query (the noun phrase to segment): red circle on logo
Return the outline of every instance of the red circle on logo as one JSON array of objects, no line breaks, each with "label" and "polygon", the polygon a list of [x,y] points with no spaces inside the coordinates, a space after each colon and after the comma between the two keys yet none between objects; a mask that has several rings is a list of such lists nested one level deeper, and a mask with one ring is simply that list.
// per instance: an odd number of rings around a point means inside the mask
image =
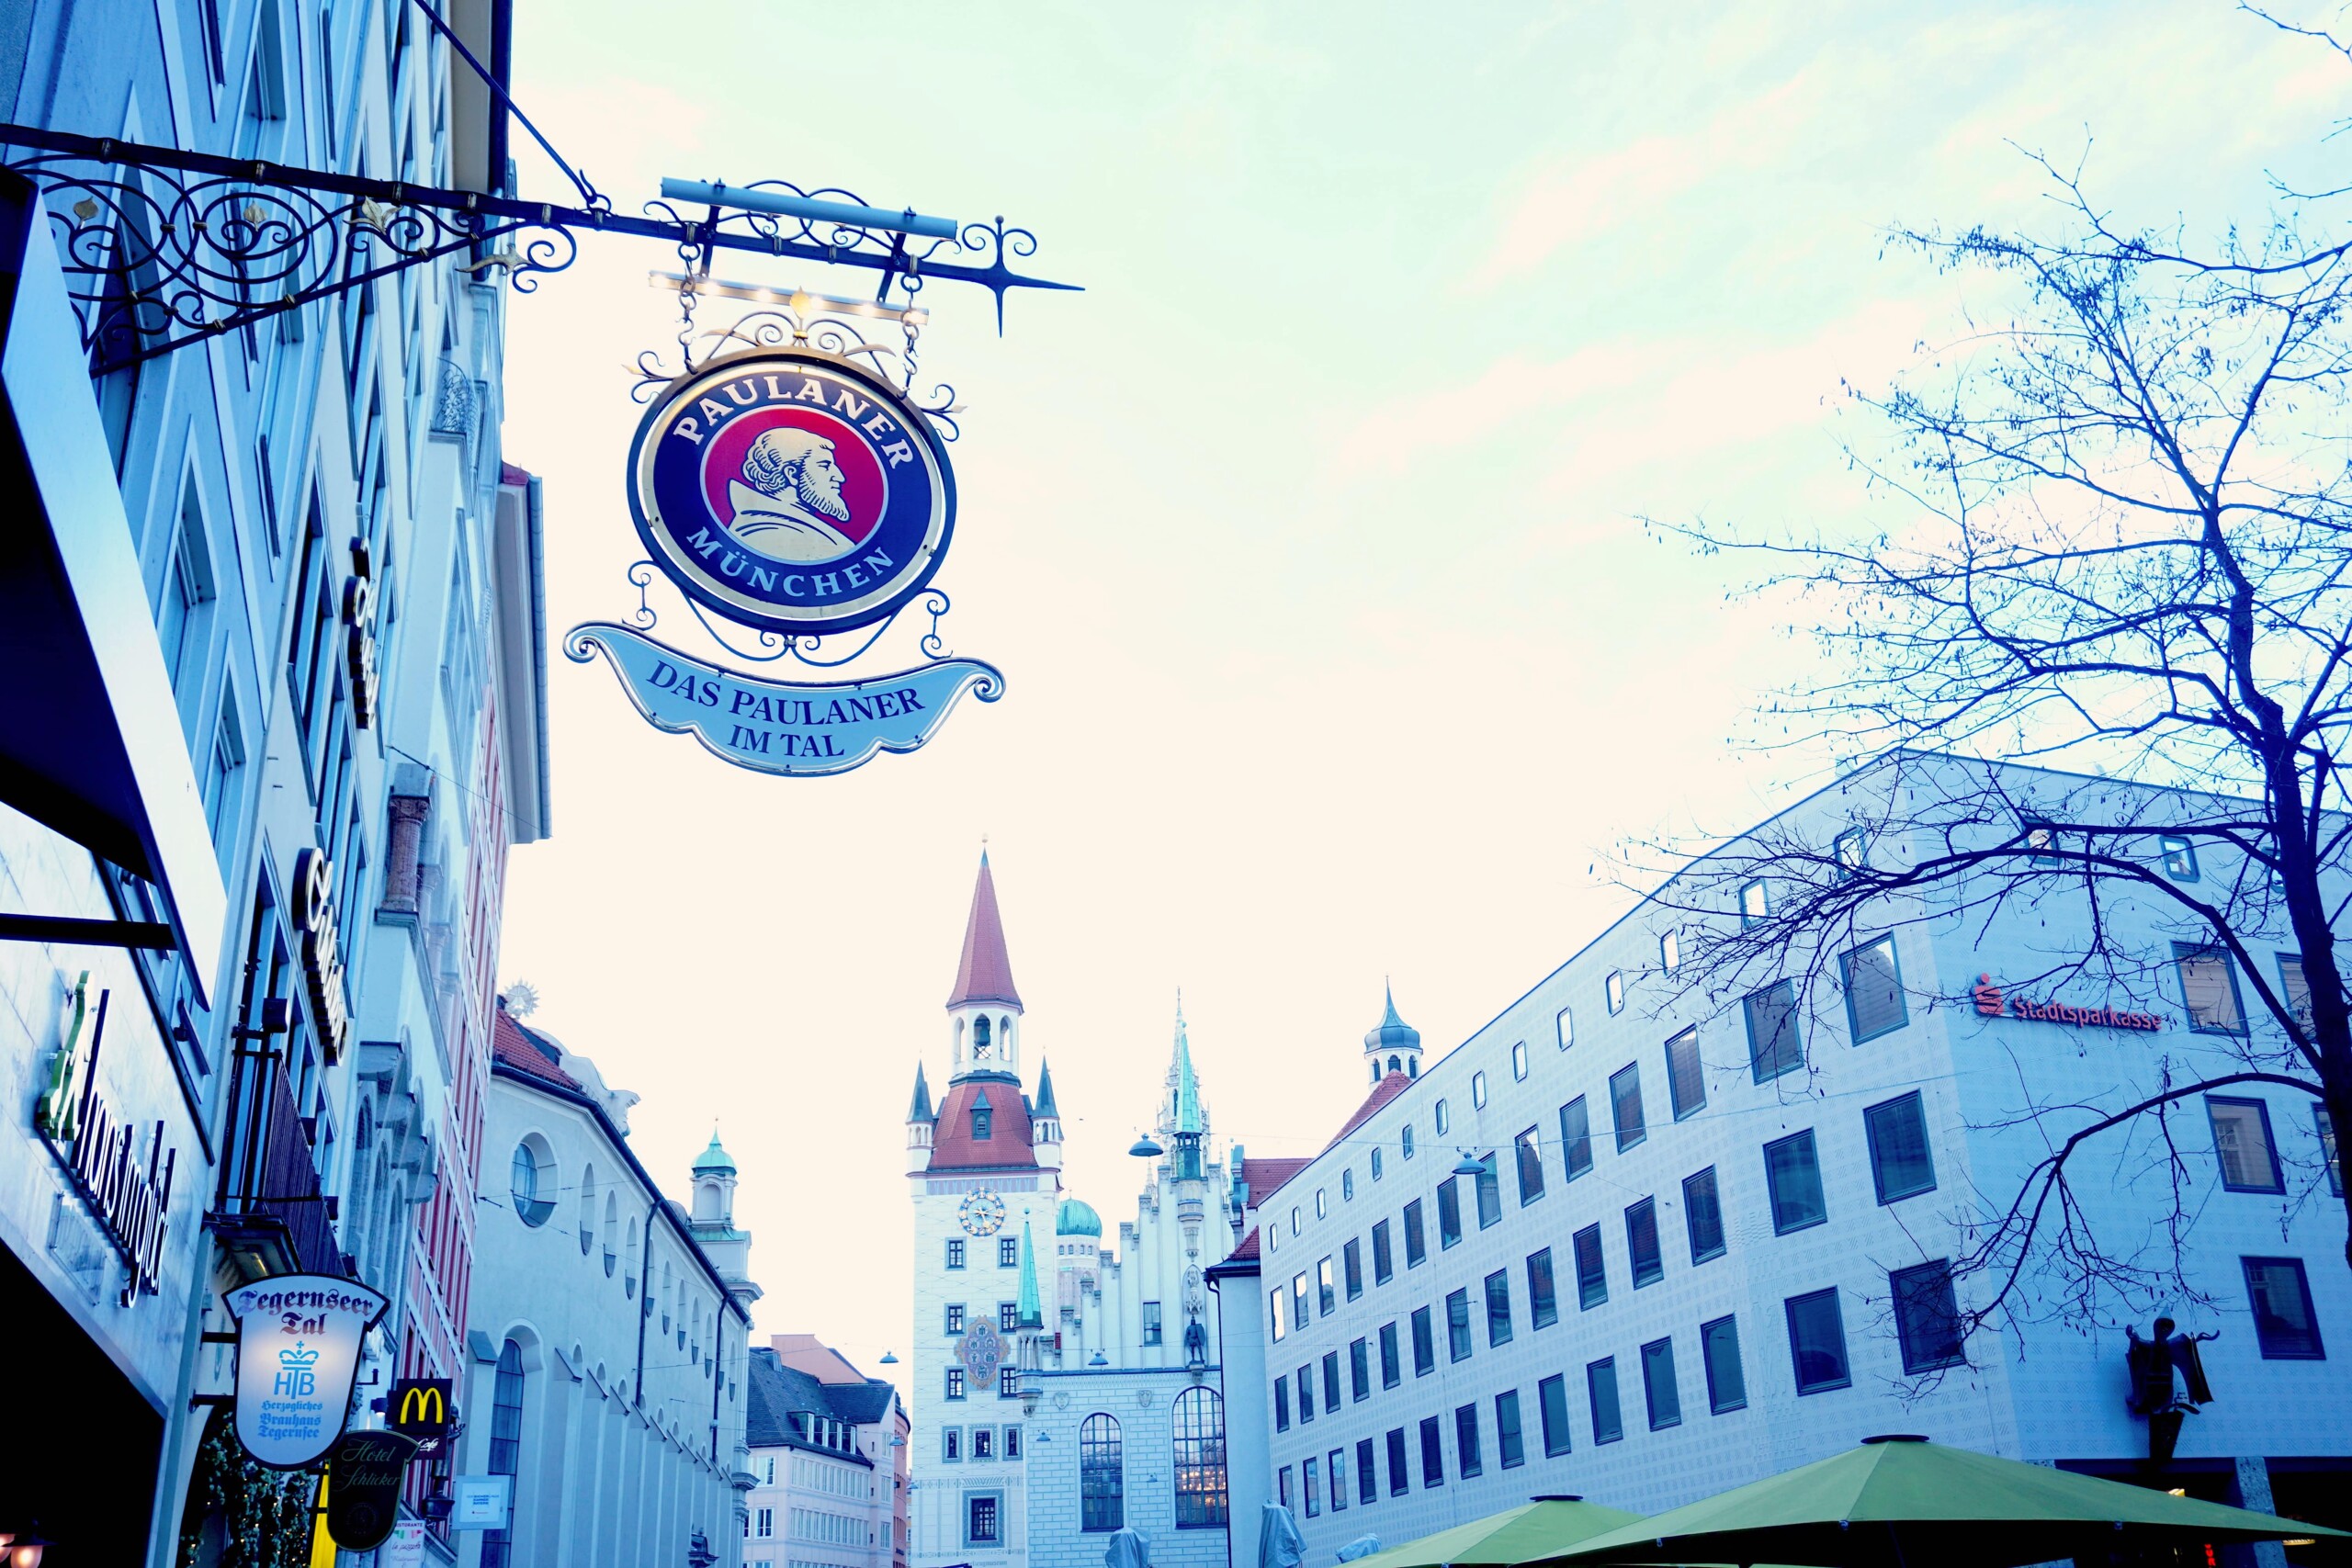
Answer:
[{"label": "red circle on logo", "polygon": [[744,483],[743,463],[753,443],[767,431],[782,428],[798,430],[831,443],[831,456],[842,475],[841,496],[850,513],[845,521],[817,511],[854,545],[863,543],[880,521],[887,502],[888,482],[879,460],[861,435],[842,419],[815,408],[776,407],[760,409],[737,417],[709,439],[702,468],[704,496],[711,513],[724,525],[732,527],[736,512],[730,486]]}]

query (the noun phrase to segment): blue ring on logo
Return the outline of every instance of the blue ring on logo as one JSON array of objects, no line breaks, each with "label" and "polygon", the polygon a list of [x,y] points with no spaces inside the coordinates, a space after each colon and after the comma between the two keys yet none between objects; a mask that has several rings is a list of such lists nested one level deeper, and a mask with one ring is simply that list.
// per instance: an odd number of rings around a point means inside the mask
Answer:
[{"label": "blue ring on logo", "polygon": [[[825,635],[884,621],[927,587],[944,558],[953,532],[956,497],[951,466],[929,422],[899,390],[861,365],[808,349],[753,349],[721,357],[671,384],[641,420],[628,454],[629,503],[641,540],[656,565],[691,599],[731,620],[787,634]],[[706,486],[704,457],[741,419],[774,424],[781,415],[840,446],[847,440],[865,449],[841,467],[880,470],[883,504],[864,536],[837,554],[820,560],[786,559],[750,547],[712,508]]]}]

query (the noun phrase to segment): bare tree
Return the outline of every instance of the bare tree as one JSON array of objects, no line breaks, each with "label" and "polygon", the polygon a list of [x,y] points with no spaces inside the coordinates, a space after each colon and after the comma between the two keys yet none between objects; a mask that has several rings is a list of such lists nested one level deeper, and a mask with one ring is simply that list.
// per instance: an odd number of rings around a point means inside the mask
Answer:
[{"label": "bare tree", "polygon": [[[2018,1111],[2047,1137],[2022,1190],[1989,1195],[1968,1256],[1954,1271],[1979,1275],[1973,1321],[2012,1306],[2037,1258],[2073,1278],[2087,1299],[2096,1283],[2180,1294],[2179,1233],[2194,1220],[2190,1182],[2169,1114],[2210,1090],[2262,1083],[2312,1097],[2339,1129],[2352,1126],[2352,1010],[2336,931],[2343,922],[2348,836],[2344,749],[2352,724],[2352,245],[2335,197],[2276,190],[2261,232],[2192,246],[2179,232],[2127,230],[2086,194],[2080,171],[2038,160],[2058,201],[2050,235],[1903,231],[1895,237],[1951,272],[1984,278],[2014,312],[1924,354],[1911,377],[1885,393],[1851,393],[1878,434],[1849,448],[1867,481],[1904,517],[1903,526],[1866,539],[1753,536],[1703,524],[1663,527],[1703,549],[1764,558],[1763,583],[1794,591],[1836,674],[1787,698],[1801,740],[1884,758],[1849,802],[1857,836],[1806,842],[1793,830],[1764,830],[1684,867],[1654,900],[1694,919],[1684,934],[1678,987],[1730,1007],[1760,974],[1789,975],[1804,1007],[1821,1007],[1846,982],[1833,972],[1841,942],[1924,919],[1984,920],[2062,897],[2086,903],[2091,947],[2029,978],[2052,987],[2143,995],[2153,970],[2225,953],[2247,983],[2256,1017],[2242,1033],[2198,1034],[2187,1055],[2147,1044],[2147,1073],[2075,1105],[2026,1102]],[[2127,1150],[2173,1184],[2174,1212],[2154,1235],[2098,1236],[2080,1199],[2077,1173],[2094,1150]],[[1937,756],[2002,757],[2071,773],[1938,766]],[[1769,877],[1775,897],[1768,908],[1737,913],[1736,888]],[[2335,1192],[2352,1190],[2352,1151],[2335,1144]],[[2150,951],[2151,931],[2170,932],[2193,956]]]}]

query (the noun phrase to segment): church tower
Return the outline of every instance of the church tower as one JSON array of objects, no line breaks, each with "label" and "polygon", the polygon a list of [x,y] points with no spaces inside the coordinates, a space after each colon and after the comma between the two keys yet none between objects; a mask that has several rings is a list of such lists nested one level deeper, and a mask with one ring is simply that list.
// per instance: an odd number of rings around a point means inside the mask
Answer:
[{"label": "church tower", "polygon": [[1418,1078],[1421,1050],[1421,1034],[1402,1020],[1395,1006],[1392,988],[1385,987],[1384,1018],[1364,1035],[1363,1049],[1369,1066],[1369,1080],[1376,1088],[1387,1074],[1402,1072],[1409,1078]]},{"label": "church tower", "polygon": [[992,870],[982,853],[953,986],[946,1002],[948,1077],[934,1107],[924,1068],[919,1062],[906,1129],[906,1157],[913,1210],[914,1336],[909,1404],[914,1430],[909,1568],[1027,1568],[1023,1371],[1035,1370],[1043,1325],[1032,1241],[1035,1225],[1053,1224],[1059,1204],[1063,1137],[1049,1072],[1041,1069],[1034,1100],[1023,1089],[1023,1002],[1012,977]]}]

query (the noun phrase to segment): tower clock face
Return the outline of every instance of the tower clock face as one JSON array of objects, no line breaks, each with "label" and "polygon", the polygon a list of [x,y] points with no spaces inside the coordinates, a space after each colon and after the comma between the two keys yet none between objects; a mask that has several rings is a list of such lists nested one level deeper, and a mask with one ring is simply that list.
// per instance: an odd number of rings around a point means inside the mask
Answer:
[{"label": "tower clock face", "polygon": [[993,1191],[982,1190],[967,1195],[959,1204],[957,1213],[960,1224],[967,1233],[975,1236],[986,1236],[995,1234],[1004,1223],[1005,1205],[1001,1198]]}]

